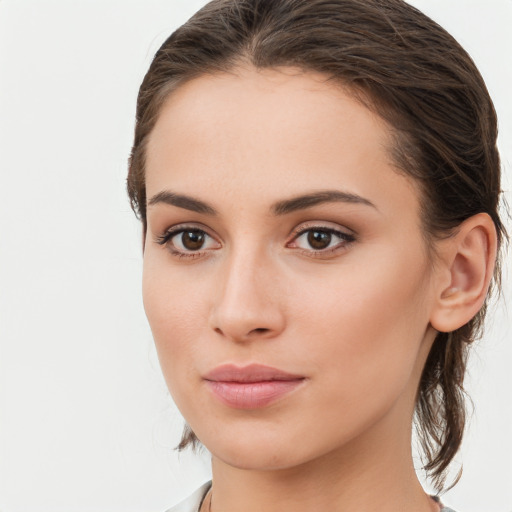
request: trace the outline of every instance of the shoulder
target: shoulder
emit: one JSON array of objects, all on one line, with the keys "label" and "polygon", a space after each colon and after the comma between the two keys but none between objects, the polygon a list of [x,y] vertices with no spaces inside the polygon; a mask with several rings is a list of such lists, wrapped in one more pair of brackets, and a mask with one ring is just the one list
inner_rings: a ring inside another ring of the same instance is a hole
[{"label": "shoulder", "polygon": [[209,481],[204,484],[198,489],[190,496],[188,498],[169,509],[165,512],[198,512],[201,503],[204,497],[208,491],[211,485],[211,481]]},{"label": "shoulder", "polygon": [[442,503],[440,498],[439,496],[431,495],[431,498],[440,505],[440,512],[456,512],[456,511],[446,506]]}]

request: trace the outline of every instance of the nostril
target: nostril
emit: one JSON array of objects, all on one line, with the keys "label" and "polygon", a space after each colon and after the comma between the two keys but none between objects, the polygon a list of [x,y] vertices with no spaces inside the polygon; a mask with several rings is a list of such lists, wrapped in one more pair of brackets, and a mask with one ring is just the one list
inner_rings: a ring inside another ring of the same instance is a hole
[{"label": "nostril", "polygon": [[256,328],[251,331],[251,333],[255,333],[262,334],[267,332],[270,330],[267,328]]},{"label": "nostril", "polygon": [[[265,328],[256,328],[251,330],[241,337],[245,338],[249,338],[253,335],[260,335],[265,334],[271,331],[271,329]],[[215,326],[214,331],[215,333],[220,335],[223,336],[226,334],[221,328]]]}]

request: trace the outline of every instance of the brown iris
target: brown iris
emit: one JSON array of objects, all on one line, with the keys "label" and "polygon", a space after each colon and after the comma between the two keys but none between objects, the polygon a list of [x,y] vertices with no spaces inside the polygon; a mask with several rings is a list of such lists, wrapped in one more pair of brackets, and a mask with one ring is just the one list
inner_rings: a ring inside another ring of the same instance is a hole
[{"label": "brown iris", "polygon": [[188,250],[192,251],[200,249],[204,245],[205,239],[205,233],[199,230],[190,230],[188,231],[184,231],[181,236],[181,241],[184,247]]},{"label": "brown iris", "polygon": [[332,237],[331,233],[324,231],[310,231],[308,234],[307,239],[310,246],[314,249],[319,250],[327,248],[331,244]]}]

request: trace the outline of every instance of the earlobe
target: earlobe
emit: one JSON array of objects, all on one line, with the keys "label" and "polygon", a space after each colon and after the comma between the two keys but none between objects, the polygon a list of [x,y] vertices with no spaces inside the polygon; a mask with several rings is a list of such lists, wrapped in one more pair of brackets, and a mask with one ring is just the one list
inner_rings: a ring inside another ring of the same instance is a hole
[{"label": "earlobe", "polygon": [[453,236],[441,242],[443,246],[440,259],[439,278],[437,285],[435,301],[430,320],[432,327],[441,332],[451,332],[463,326],[475,316],[481,308],[485,300],[493,273],[496,259],[497,243],[496,229],[492,220],[488,214],[480,213],[464,221]]}]

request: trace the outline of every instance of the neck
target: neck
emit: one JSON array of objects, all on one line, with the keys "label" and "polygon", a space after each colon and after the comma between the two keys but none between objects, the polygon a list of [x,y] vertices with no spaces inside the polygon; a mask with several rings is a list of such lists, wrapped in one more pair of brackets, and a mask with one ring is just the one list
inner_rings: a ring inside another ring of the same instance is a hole
[{"label": "neck", "polygon": [[410,439],[410,428],[403,432],[393,431],[391,439],[389,427],[397,424],[392,418],[384,418],[380,424],[366,433],[364,438],[355,439],[340,449],[323,455],[313,460],[294,467],[268,470],[240,469],[227,464],[214,456],[212,460],[213,479],[211,512],[296,512],[315,512],[319,511],[340,512],[404,512],[412,510],[416,512],[439,512],[439,507],[423,490],[414,470]]}]

